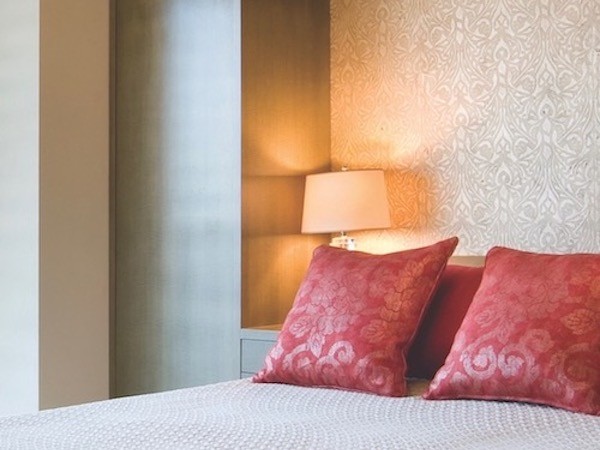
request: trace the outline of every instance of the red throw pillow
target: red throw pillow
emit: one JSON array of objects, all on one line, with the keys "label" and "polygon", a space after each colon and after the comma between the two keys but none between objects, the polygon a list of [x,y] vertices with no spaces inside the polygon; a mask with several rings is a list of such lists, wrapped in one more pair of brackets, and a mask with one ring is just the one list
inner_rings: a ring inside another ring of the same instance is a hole
[{"label": "red throw pillow", "polygon": [[448,265],[444,271],[437,291],[433,298],[423,321],[418,330],[407,356],[408,372],[408,377],[431,379],[443,364],[449,353],[456,334],[480,284],[483,272],[483,267],[474,267],[455,265]]},{"label": "red throw pillow", "polygon": [[266,358],[264,367],[252,380],[256,382],[275,382],[308,386],[331,387],[370,392],[382,395],[401,396],[406,394],[406,352],[447,262],[458,242],[458,238],[451,238],[428,247],[384,255],[373,255],[326,246],[317,247],[307,273],[296,296],[293,306],[284,323],[277,342]]},{"label": "red throw pillow", "polygon": [[462,398],[512,400],[544,404],[578,412],[600,415],[600,255],[586,254],[564,255],[535,254],[497,247],[488,252],[482,283],[462,324],[445,364],[436,375],[424,397],[428,399],[445,399]]}]

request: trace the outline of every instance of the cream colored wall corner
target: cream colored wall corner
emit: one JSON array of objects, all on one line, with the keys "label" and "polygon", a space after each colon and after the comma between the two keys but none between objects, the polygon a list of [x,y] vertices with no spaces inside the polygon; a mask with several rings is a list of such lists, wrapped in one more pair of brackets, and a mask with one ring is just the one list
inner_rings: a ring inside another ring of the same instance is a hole
[{"label": "cream colored wall corner", "polygon": [[44,0],[41,4],[40,114],[40,408],[61,406],[108,398],[109,392],[109,118],[109,2],[83,2],[79,0]]},{"label": "cream colored wall corner", "polygon": [[381,251],[420,245],[450,234],[461,237],[458,254],[484,254],[491,245],[500,244],[531,250],[559,252],[600,251],[600,3],[590,0],[557,2],[508,0],[504,2],[464,1],[331,0],[331,56],[332,160],[335,169],[345,164],[351,168],[382,167],[386,172],[393,218],[393,230],[362,234],[360,242],[366,250]]}]

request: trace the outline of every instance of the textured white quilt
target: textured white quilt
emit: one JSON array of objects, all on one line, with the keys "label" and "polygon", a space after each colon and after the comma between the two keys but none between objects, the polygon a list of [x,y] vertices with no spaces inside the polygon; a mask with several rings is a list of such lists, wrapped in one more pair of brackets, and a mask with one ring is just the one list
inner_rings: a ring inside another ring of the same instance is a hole
[{"label": "textured white quilt", "polygon": [[493,449],[600,449],[600,418],[545,407],[512,403],[469,401],[425,401],[418,397],[388,398],[359,393],[271,384],[252,384],[248,379],[156,394],[125,398],[42,412],[37,414],[0,419],[0,449],[175,449],[193,448],[286,449]]}]

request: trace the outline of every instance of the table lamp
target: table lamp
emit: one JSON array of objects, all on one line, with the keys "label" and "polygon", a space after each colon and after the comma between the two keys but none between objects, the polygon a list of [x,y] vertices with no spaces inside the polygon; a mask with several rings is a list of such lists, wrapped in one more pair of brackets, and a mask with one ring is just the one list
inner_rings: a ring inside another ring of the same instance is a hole
[{"label": "table lamp", "polygon": [[306,179],[301,233],[341,233],[332,239],[330,245],[351,250],[355,250],[355,241],[345,233],[349,231],[387,228],[390,227],[390,217],[383,170],[343,170],[339,172],[333,172],[308,175]]}]

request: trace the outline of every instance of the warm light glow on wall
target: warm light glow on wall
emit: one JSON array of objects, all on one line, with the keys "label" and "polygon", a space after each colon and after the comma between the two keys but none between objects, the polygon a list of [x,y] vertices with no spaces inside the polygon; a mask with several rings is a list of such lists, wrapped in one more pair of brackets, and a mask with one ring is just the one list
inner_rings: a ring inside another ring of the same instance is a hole
[{"label": "warm light glow on wall", "polygon": [[297,124],[293,119],[278,122],[278,127],[254,130],[258,132],[248,131],[246,144],[248,149],[247,154],[251,154],[252,162],[246,165],[252,167],[252,176],[302,175],[329,168],[329,158],[325,156],[322,148],[317,142],[307,141],[306,133]]}]

